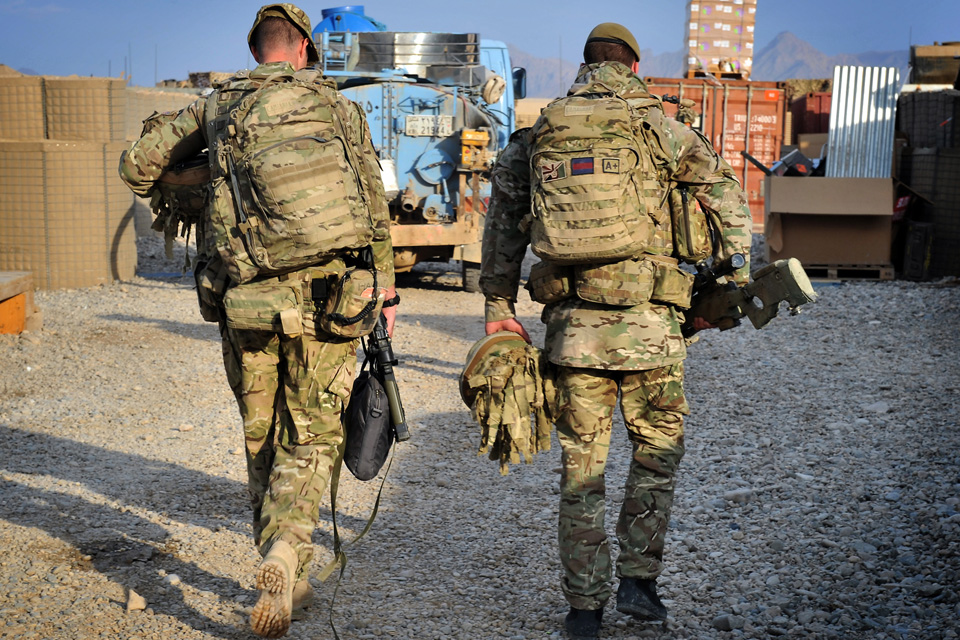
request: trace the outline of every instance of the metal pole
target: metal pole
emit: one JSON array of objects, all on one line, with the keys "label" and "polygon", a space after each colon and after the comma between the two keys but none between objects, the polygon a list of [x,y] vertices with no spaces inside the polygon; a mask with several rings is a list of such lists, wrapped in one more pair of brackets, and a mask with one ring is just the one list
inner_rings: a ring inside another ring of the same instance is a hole
[{"label": "metal pole", "polygon": [[[753,89],[752,85],[748,85],[747,90],[747,106],[746,129],[744,141],[744,148],[747,152],[752,154],[750,147],[750,135],[753,93]],[[749,162],[744,161],[743,172],[743,182],[742,187],[745,192],[747,188],[748,170]]]},{"label": "metal pole", "polygon": [[725,83],[723,86],[723,103],[722,110],[721,133],[720,152],[722,156],[727,151],[726,147],[727,121],[728,110],[729,90],[729,86]]}]

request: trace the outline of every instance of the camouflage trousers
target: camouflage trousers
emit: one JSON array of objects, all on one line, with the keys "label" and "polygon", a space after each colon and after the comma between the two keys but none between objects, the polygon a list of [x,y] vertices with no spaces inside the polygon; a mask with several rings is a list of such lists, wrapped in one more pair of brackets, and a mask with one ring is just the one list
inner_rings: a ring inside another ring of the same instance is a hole
[{"label": "camouflage trousers", "polygon": [[349,399],[355,374],[357,341],[329,343],[307,335],[292,338],[268,331],[237,330],[226,328],[222,330],[224,361],[228,380],[237,400],[244,426],[249,495],[253,510],[253,533],[261,555],[265,555],[275,541],[282,540],[290,544],[299,555],[298,579],[306,575],[313,556],[311,538],[319,517],[319,510],[343,437],[341,415]]},{"label": "camouflage trousers", "polygon": [[611,558],[605,526],[605,468],[610,444],[614,410],[619,393],[621,410],[633,450],[623,501],[616,528],[620,550],[615,571],[619,577],[654,578],[662,572],[664,540],[673,500],[675,474],[683,454],[683,419],[689,410],[683,391],[683,366],[682,362],[670,366],[644,371],[616,371],[558,367],[557,388],[560,411],[557,427],[562,450],[561,496],[558,533],[560,556],[564,571],[561,589],[572,607],[590,610],[601,608],[611,594]]}]

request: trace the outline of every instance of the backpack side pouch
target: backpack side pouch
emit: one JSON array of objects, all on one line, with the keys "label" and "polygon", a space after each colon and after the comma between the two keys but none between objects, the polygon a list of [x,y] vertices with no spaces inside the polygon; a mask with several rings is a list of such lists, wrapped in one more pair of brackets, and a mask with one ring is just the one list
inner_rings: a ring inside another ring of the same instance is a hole
[{"label": "backpack side pouch", "polygon": [[337,337],[352,339],[363,337],[372,332],[377,322],[385,299],[386,289],[378,286],[378,281],[384,277],[371,269],[356,268],[348,271],[340,278],[332,282],[319,324],[324,332]]}]

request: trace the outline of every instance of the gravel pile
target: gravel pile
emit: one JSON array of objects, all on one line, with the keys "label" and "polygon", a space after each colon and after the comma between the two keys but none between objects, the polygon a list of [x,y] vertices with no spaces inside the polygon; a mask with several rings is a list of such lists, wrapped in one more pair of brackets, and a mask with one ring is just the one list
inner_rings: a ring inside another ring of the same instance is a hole
[{"label": "gravel pile", "polygon": [[[778,318],[761,332],[748,327],[703,334],[686,363],[691,414],[660,591],[671,613],[666,625],[640,625],[607,606],[603,638],[957,638],[960,633],[960,434],[958,418],[960,288],[955,281],[921,284],[896,281],[818,284],[820,300],[798,316]],[[0,638],[251,639],[246,620],[257,595],[251,584],[258,559],[250,541],[239,418],[222,370],[218,332],[199,318],[191,279],[166,276],[89,289],[37,293],[46,324],[41,332],[0,338],[0,540]],[[459,397],[455,383],[468,347],[483,334],[481,296],[460,291],[458,273],[434,263],[400,279],[402,301],[396,334],[397,370],[413,438],[397,448],[374,529],[352,548],[333,614],[341,639],[560,639],[567,606],[559,590],[560,569],[555,549],[559,446],[500,477],[496,463],[475,455],[480,435]],[[348,540],[363,529],[380,484],[343,478],[337,520]],[[608,529],[613,530],[630,453],[624,430],[618,427],[608,468]],[[293,625],[290,638],[331,638],[327,606],[336,582],[314,580],[319,600],[311,618]],[[183,251],[167,262],[157,240],[141,240],[141,273],[177,274]],[[518,306],[522,322],[542,344],[538,306],[525,300]],[[326,504],[314,542],[326,550],[333,540],[331,515]],[[322,550],[313,574],[331,555]]]}]

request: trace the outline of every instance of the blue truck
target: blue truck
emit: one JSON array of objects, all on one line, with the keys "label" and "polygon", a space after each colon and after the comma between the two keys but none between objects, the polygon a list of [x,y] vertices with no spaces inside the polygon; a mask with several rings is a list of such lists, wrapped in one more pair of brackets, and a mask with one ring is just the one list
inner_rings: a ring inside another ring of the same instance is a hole
[{"label": "blue truck", "polygon": [[336,80],[342,93],[364,108],[379,157],[390,207],[396,271],[403,272],[424,261],[460,262],[464,290],[478,291],[481,235],[490,195],[490,168],[515,128],[515,100],[525,97],[525,70],[512,67],[505,43],[481,38],[475,33],[391,32],[381,23],[365,15],[363,6],[354,5],[325,9],[312,34],[320,54],[320,66],[324,74]]}]

